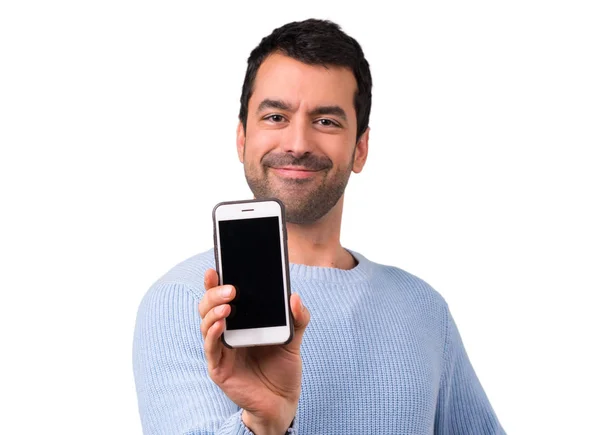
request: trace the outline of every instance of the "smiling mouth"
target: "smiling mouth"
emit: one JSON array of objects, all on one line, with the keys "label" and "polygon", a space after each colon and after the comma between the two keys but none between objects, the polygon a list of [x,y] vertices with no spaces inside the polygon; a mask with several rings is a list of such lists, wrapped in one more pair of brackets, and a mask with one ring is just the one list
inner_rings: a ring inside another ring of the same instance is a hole
[{"label": "smiling mouth", "polygon": [[288,166],[284,167],[269,167],[280,176],[288,178],[309,178],[314,176],[320,170],[314,170],[301,167],[297,166]]}]

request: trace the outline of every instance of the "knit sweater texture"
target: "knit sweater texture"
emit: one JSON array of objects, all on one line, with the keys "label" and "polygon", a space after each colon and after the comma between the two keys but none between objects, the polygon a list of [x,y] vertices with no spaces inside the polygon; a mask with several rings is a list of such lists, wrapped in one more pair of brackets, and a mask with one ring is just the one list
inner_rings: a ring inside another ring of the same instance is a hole
[{"label": "knit sweater texture", "polygon": [[[297,413],[289,433],[298,434],[482,435],[505,434],[470,363],[455,323],[443,298],[424,281],[401,269],[372,262],[357,252],[349,250],[359,264],[350,270],[290,264],[291,291],[298,293],[311,313],[311,320],[304,335],[301,350],[303,365],[302,390]],[[204,293],[204,271],[215,267],[213,250],[209,249],[178,264],[151,286],[141,303],[138,311],[133,344],[133,366],[142,426],[145,434],[180,434],[193,435],[216,434],[252,434],[242,423],[240,408],[227,397],[209,377],[203,347],[198,304]]]}]

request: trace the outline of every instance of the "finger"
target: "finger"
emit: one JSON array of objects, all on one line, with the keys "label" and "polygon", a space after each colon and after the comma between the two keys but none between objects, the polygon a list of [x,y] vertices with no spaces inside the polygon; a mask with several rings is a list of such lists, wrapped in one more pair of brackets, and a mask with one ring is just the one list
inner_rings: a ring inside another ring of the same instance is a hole
[{"label": "finger", "polygon": [[231,310],[231,306],[227,304],[223,304],[215,307],[208,312],[201,322],[201,331],[204,338],[206,338],[207,333],[214,323],[220,320],[226,318],[230,314]]},{"label": "finger", "polygon": [[207,269],[204,275],[204,284],[205,290],[208,290],[218,285],[218,275],[215,269]]},{"label": "finger", "polygon": [[212,324],[212,326],[207,331],[204,343],[205,354],[207,361],[207,365],[209,372],[215,369],[219,365],[223,349],[223,345],[221,342],[220,338],[225,328],[225,319],[221,319]]},{"label": "finger", "polygon": [[199,303],[198,307],[201,318],[204,318],[209,311],[215,307],[224,303],[230,302],[235,296],[235,290],[234,286],[228,285],[218,286],[211,288],[207,290],[202,298]]}]

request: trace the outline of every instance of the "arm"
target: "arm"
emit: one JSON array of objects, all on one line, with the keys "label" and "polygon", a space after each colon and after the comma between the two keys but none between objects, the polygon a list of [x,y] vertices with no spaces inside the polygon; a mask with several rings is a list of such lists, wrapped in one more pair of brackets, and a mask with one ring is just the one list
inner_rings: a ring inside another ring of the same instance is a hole
[{"label": "arm", "polygon": [[467,434],[488,435],[505,434],[492,408],[469,360],[456,325],[450,313],[447,308],[447,330],[444,354],[444,369],[441,380],[435,423],[435,435],[463,435]]},{"label": "arm", "polygon": [[138,311],[133,344],[133,361],[140,416],[145,434],[245,434],[246,429],[241,420],[239,408],[212,382],[208,375],[200,326],[200,319],[197,309],[199,298],[181,283],[157,283],[148,292],[142,301]]}]

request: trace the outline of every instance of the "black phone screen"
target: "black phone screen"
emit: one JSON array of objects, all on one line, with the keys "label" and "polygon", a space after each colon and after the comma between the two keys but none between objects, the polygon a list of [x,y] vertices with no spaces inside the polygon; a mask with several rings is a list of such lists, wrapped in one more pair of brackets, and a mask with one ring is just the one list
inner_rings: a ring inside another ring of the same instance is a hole
[{"label": "black phone screen", "polygon": [[227,329],[231,330],[282,326],[286,325],[284,290],[279,225],[279,218],[275,216],[249,219],[218,221],[219,230],[223,284],[235,285],[236,297],[231,304],[232,312],[226,320]]}]

